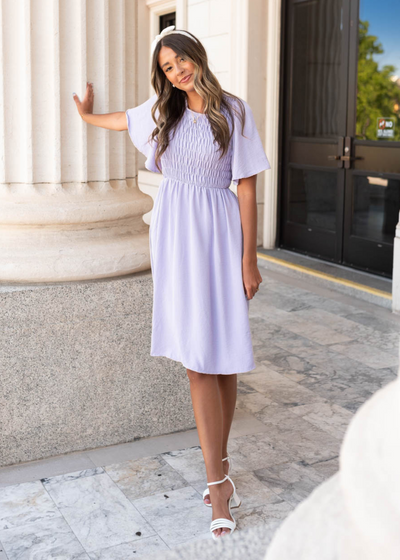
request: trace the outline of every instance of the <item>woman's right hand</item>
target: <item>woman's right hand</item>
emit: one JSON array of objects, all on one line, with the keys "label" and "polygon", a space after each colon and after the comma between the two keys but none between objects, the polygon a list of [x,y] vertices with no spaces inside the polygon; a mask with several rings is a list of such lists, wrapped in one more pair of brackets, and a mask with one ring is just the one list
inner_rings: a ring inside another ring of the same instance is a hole
[{"label": "woman's right hand", "polygon": [[76,104],[79,114],[82,116],[86,114],[93,114],[94,95],[93,88],[93,83],[86,82],[86,90],[82,101],[80,101],[78,95],[74,93],[73,98]]},{"label": "woman's right hand", "polygon": [[104,114],[93,114],[94,95],[92,83],[86,82],[86,89],[82,102],[74,92],[73,97],[79,113],[83,121],[94,126],[116,131],[123,131],[128,129],[125,111],[121,111]]}]

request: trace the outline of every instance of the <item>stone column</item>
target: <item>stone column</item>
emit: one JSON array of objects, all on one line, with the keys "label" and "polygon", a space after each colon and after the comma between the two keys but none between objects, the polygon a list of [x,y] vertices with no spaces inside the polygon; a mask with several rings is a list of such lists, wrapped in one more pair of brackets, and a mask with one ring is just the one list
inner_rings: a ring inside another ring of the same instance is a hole
[{"label": "stone column", "polygon": [[282,0],[269,0],[267,4],[267,69],[266,92],[266,152],[270,160],[271,170],[265,173],[263,247],[269,249],[275,248],[276,243],[278,203],[278,164],[279,128],[279,103],[280,81],[280,41],[282,32],[281,25]]},{"label": "stone column", "polygon": [[141,217],[152,209],[152,198],[140,191],[137,185],[137,154],[126,132],[115,132],[89,126],[80,119],[72,97],[74,91],[82,98],[87,80],[94,83],[95,97],[95,112],[113,112],[135,106],[148,97],[138,100],[136,95],[137,41],[136,35],[137,3],[127,0],[0,0],[0,166],[0,281],[4,283],[53,282],[111,277],[150,269],[148,226]]}]

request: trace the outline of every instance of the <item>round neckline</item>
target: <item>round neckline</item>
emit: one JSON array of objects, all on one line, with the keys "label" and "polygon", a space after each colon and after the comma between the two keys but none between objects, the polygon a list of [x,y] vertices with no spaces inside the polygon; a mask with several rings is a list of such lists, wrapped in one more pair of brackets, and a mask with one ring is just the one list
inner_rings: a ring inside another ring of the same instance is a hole
[{"label": "round neckline", "polygon": [[205,113],[201,113],[194,111],[188,107],[187,100],[186,98],[185,100],[186,106],[186,110],[187,110],[195,114],[195,115],[204,116],[205,116]]},{"label": "round neckline", "polygon": [[187,111],[188,110],[193,113],[197,115],[203,115],[206,113],[201,113],[194,111],[187,107]]}]

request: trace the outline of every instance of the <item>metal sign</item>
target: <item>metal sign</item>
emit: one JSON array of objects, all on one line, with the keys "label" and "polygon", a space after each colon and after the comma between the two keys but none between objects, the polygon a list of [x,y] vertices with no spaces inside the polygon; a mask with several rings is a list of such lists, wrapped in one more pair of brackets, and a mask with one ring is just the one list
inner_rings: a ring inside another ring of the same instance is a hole
[{"label": "metal sign", "polygon": [[395,122],[394,118],[381,117],[377,119],[377,138],[394,138]]}]

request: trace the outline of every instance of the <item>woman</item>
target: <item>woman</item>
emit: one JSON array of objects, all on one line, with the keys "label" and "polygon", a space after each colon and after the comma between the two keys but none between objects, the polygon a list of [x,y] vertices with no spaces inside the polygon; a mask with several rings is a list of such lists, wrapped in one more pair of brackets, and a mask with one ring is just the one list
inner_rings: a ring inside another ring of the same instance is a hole
[{"label": "woman", "polygon": [[[153,40],[151,83],[156,93],[139,106],[130,110],[100,115],[93,115],[93,85],[88,83],[82,103],[74,93],[77,109],[85,122],[112,130],[128,130],[132,142],[146,157],[146,168],[163,175],[152,213],[150,229],[150,253],[153,278],[153,306],[151,356],[164,356],[182,363],[187,369],[196,424],[207,473],[208,486],[203,495],[204,503],[212,508],[211,532],[214,538],[233,533],[236,525],[230,509],[241,505],[233,482],[229,475],[228,439],[235,410],[238,374],[255,368],[248,314],[249,304],[262,280],[257,266],[256,245],[257,225],[256,174],[270,168],[249,106],[246,102],[222,89],[217,79],[209,69],[206,51],[198,39],[188,32],[170,26]],[[237,185],[238,197],[229,188],[232,180]]]}]

